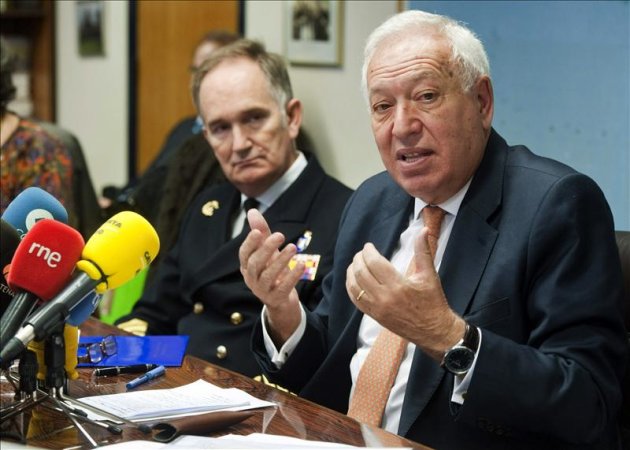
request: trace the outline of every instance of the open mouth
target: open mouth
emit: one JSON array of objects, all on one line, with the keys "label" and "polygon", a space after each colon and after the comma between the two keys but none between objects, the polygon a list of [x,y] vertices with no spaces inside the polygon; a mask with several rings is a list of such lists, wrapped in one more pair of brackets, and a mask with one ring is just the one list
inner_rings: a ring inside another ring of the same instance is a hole
[{"label": "open mouth", "polygon": [[430,156],[431,152],[429,151],[417,151],[415,152],[410,152],[402,154],[399,155],[398,159],[406,163],[412,163],[420,161]]}]

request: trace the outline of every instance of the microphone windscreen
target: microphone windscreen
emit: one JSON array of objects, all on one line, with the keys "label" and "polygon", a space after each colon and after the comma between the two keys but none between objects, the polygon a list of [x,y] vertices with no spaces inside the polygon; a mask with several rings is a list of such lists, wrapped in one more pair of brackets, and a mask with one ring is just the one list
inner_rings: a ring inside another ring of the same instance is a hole
[{"label": "microphone windscreen", "polygon": [[0,268],[2,272],[2,276],[0,278],[0,315],[2,315],[11,301],[14,295],[6,280],[11,261],[20,242],[20,237],[15,228],[3,219],[0,219],[1,224],[0,235]]},{"label": "microphone windscreen", "polygon": [[75,307],[71,309],[68,318],[66,319],[66,323],[72,326],[79,326],[89,318],[96,309],[101,299],[102,295],[92,291],[85,296]]},{"label": "microphone windscreen", "polygon": [[105,283],[100,283],[96,288],[97,292],[102,292],[107,289],[113,289],[130,280],[151,263],[159,251],[159,238],[156,231],[147,220],[137,213],[129,211],[122,211],[109,219],[88,239],[77,267],[85,272],[93,279],[99,279],[106,278]]},{"label": "microphone windscreen", "polygon": [[84,244],[81,234],[69,226],[54,220],[43,220],[36,223],[24,237],[18,246],[14,255],[7,280],[11,289],[15,291],[24,291],[34,294],[42,300],[49,300],[59,292],[69,281],[74,268],[80,257]]},{"label": "microphone windscreen", "polygon": [[43,219],[54,219],[64,223],[68,223],[68,216],[67,212],[63,206],[54,196],[42,189],[37,187],[29,187],[23,191],[12,200],[2,215],[2,219],[6,221],[16,229],[21,238],[39,221]]}]

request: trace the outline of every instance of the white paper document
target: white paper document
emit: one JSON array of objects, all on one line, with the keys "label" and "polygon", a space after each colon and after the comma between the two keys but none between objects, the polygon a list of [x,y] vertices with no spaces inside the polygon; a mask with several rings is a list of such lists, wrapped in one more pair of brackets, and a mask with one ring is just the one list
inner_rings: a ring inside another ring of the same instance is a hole
[{"label": "white paper document", "polygon": [[[239,435],[227,435],[217,438],[204,437],[185,435],[178,438],[172,442],[167,444],[145,441],[132,441],[100,447],[109,450],[114,450],[161,449],[195,450],[204,449],[243,449],[252,450],[256,449],[309,450],[334,450],[338,449],[345,450],[359,447],[339,443],[316,441],[302,439],[291,437],[268,434],[254,433],[245,436]],[[384,450],[390,447],[371,447],[371,450]],[[401,447],[395,450],[406,450]]]},{"label": "white paper document", "polygon": [[349,449],[357,447],[349,445],[337,443],[307,440],[294,437],[283,436],[270,434],[253,433],[248,435],[235,435],[231,434],[216,438],[203,437],[186,435],[180,437],[168,445],[172,448],[183,449],[201,448],[214,449],[243,449],[296,450],[307,449],[311,450],[322,449],[328,450],[339,449]]},{"label": "white paper document", "polygon": [[[138,421],[142,420],[159,419],[198,414],[220,410],[227,411],[236,411],[271,406],[276,404],[258,399],[243,391],[235,388],[224,389],[200,379],[192,383],[177,388],[148,390],[79,398],[81,402],[125,419]],[[91,412],[87,411],[91,417],[96,417]]]}]

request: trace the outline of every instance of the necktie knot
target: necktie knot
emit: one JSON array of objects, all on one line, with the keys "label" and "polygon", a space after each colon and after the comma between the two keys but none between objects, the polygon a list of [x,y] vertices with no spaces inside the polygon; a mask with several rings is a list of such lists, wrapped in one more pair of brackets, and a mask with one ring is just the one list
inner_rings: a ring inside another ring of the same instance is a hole
[{"label": "necktie knot", "polygon": [[244,213],[245,211],[245,216],[243,220],[243,224],[241,229],[241,233],[250,231],[249,223],[247,219],[247,212],[251,209],[259,209],[260,203],[256,198],[252,197],[248,197],[244,202],[242,206]]},{"label": "necktie knot", "polygon": [[252,197],[249,197],[244,201],[243,205],[243,209],[246,213],[249,209],[255,208],[253,209],[258,209],[260,203],[256,198]]}]

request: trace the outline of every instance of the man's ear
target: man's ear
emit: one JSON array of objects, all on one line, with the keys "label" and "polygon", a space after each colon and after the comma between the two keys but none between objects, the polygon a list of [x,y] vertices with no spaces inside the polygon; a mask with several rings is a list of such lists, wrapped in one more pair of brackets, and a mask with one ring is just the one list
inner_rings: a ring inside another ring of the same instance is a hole
[{"label": "man's ear", "polygon": [[493,116],[494,106],[493,89],[491,81],[489,77],[485,76],[478,79],[476,88],[479,110],[481,116],[484,129],[489,130],[491,126]]},{"label": "man's ear", "polygon": [[292,139],[295,139],[298,135],[302,120],[303,108],[302,104],[299,99],[293,98],[287,104],[286,108],[286,112],[287,128]]}]

